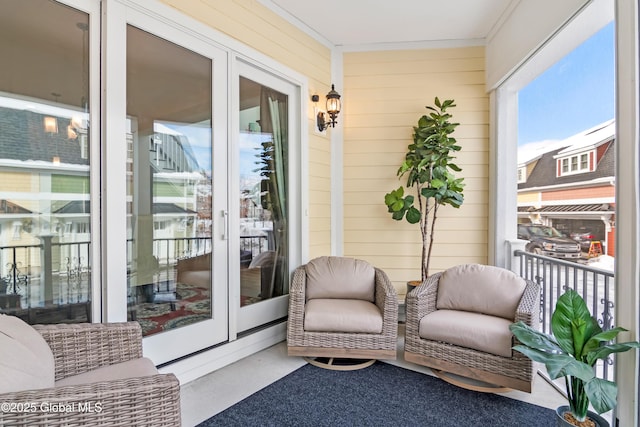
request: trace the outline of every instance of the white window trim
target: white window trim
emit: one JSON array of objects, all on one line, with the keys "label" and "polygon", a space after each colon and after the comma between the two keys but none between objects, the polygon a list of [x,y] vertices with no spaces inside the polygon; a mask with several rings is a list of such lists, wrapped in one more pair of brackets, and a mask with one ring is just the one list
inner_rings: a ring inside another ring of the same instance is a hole
[{"label": "white window trim", "polygon": [[605,0],[598,0],[593,2],[554,33],[552,37],[535,50],[515,69],[499,80],[504,82],[490,92],[490,160],[489,183],[491,190],[491,198],[489,206],[489,245],[488,263],[499,266],[510,267],[511,257],[510,243],[516,241],[517,229],[517,193],[513,190],[517,185],[517,170],[513,167],[498,167],[498,165],[517,165],[517,136],[518,92],[546,69],[567,54],[583,41],[587,39],[613,19],[612,5]]},{"label": "white window trim", "polygon": [[[586,173],[595,171],[595,165],[593,168],[590,160],[591,158],[596,159],[596,150],[589,150],[589,151],[571,155],[568,156],[556,157],[556,163],[560,160],[560,167],[556,171],[556,177],[568,176]],[[583,169],[581,159],[583,155],[587,155],[587,167]],[[573,158],[576,158],[577,164],[577,169],[573,170],[571,168]],[[566,172],[563,171],[563,164],[562,164],[565,160],[568,162],[568,166],[569,170]]]},{"label": "white window trim", "polygon": [[[638,119],[639,98],[638,75],[639,54],[638,21],[639,10],[637,2],[616,2],[615,11],[616,27],[616,176],[626,178],[617,180],[616,189],[617,196],[616,226],[618,230],[629,230],[616,236],[616,248],[625,250],[617,250],[615,283],[638,284],[640,276],[640,237],[638,232],[640,197],[638,172],[640,152],[637,142],[640,133]],[[638,379],[639,366],[636,352],[621,353],[616,361],[616,375],[620,397],[614,416],[621,425],[635,425],[640,417],[640,408],[637,397],[640,386]],[[509,89],[511,96],[517,96],[518,84],[512,80],[491,93],[492,160],[489,164],[495,164],[496,160],[509,156],[505,152],[517,150],[508,125],[502,122],[509,114],[508,108],[515,108],[511,114],[517,114],[517,102],[509,102]],[[496,229],[495,234],[491,232],[489,262],[495,265],[502,265],[509,249],[509,243],[515,240],[516,231],[508,217],[517,213],[515,198],[512,205],[503,199],[500,204],[490,203],[490,228]],[[640,332],[640,315],[639,290],[637,285],[625,288],[625,297],[616,304],[615,315],[617,322],[630,330],[626,334],[629,339],[638,339]],[[516,176],[513,181],[491,179],[492,200],[512,190]],[[595,31],[597,25],[582,22],[582,30],[590,28]],[[602,5],[602,1],[593,1],[587,9]],[[529,70],[531,76],[536,77],[536,70]]]}]

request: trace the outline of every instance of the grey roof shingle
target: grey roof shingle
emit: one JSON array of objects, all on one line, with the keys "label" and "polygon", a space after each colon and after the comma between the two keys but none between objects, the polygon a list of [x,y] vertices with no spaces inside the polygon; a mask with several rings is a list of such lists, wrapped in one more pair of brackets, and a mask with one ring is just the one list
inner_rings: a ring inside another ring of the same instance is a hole
[{"label": "grey roof shingle", "polygon": [[556,177],[556,160],[554,156],[567,147],[560,148],[543,154],[537,162],[526,182],[518,184],[518,189],[523,189],[563,184],[577,183],[594,179],[615,176],[615,140],[611,140],[605,152],[599,162],[597,163],[596,170],[592,172]]},{"label": "grey roof shingle", "polygon": [[51,162],[54,156],[59,156],[61,163],[88,165],[90,160],[82,158],[79,142],[68,138],[66,130],[70,123],[70,118],[57,117],[58,127],[58,133],[52,134],[46,133],[44,129],[44,119],[46,115],[26,110],[19,110],[0,106],[0,158],[24,161],[30,160]]}]

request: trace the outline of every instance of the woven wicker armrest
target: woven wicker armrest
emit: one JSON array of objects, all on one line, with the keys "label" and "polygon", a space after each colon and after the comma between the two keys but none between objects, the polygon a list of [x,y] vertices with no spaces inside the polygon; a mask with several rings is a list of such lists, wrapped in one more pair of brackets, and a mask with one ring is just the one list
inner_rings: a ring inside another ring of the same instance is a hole
[{"label": "woven wicker armrest", "polygon": [[288,336],[291,338],[296,337],[300,337],[303,333],[305,300],[306,278],[306,273],[305,266],[299,266],[294,272],[289,293],[290,302],[289,307],[288,330]]},{"label": "woven wicker armrest", "polygon": [[384,271],[375,267],[375,302],[383,316],[383,330],[391,329],[396,330],[397,328],[398,303],[397,294],[395,288]]},{"label": "woven wicker armrest", "polygon": [[77,324],[34,325],[35,329],[42,335],[49,345],[54,355],[56,373],[55,378],[58,380],[104,366],[122,362],[142,357],[142,337],[140,325],[136,322],[92,324],[89,323]]},{"label": "woven wicker armrest", "polygon": [[0,394],[0,401],[7,405],[8,410],[0,411],[0,425],[19,427],[32,427],[81,426],[85,427],[102,426],[173,427],[181,425],[180,406],[180,387],[177,378],[172,374],[159,374],[150,376],[72,386]]},{"label": "woven wicker armrest", "polygon": [[540,298],[540,286],[536,283],[526,279],[526,287],[524,291],[519,304],[517,308],[514,321],[516,322],[521,321],[530,326],[536,328],[539,326]]},{"label": "woven wicker armrest", "polygon": [[436,310],[436,303],[438,284],[442,273],[437,273],[430,276],[418,286],[406,295],[405,303],[406,321],[405,335],[410,347],[413,340],[419,340],[419,324],[420,320],[429,313]]},{"label": "woven wicker armrest", "polygon": [[435,273],[429,277],[418,286],[406,295],[406,306],[407,314],[410,310],[415,311],[415,315],[420,319],[429,313],[436,310],[436,305],[438,286],[442,273]]}]

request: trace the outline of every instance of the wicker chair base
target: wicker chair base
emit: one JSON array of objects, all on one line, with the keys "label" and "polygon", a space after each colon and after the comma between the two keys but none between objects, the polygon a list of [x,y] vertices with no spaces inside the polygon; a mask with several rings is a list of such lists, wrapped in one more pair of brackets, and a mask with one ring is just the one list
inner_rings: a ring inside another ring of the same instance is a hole
[{"label": "wicker chair base", "polygon": [[318,347],[288,346],[288,356],[298,356],[315,358],[320,357],[328,357],[350,359],[380,359],[395,360],[397,356],[395,349],[391,350],[383,349],[360,349],[340,348]]},{"label": "wicker chair base", "polygon": [[304,357],[305,361],[314,366],[329,370],[344,371],[350,371],[363,369],[372,365],[375,363],[376,359],[360,359],[325,357],[311,358],[313,357]]},{"label": "wicker chair base", "polygon": [[530,393],[531,391],[531,381],[511,377],[464,365],[457,364],[443,360],[405,351],[404,354],[404,359],[408,362],[414,363],[432,368],[434,370],[440,370],[471,379],[512,389],[519,390]]},{"label": "wicker chair base", "polygon": [[452,373],[436,369],[432,369],[432,371],[437,377],[446,382],[455,386],[473,391],[487,393],[502,393],[511,391],[511,388],[504,387],[473,379],[467,377],[463,377]]}]

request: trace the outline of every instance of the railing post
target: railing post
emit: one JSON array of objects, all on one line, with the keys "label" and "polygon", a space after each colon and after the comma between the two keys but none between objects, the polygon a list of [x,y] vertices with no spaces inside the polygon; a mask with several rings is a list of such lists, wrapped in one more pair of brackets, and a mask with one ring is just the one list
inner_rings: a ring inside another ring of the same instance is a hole
[{"label": "railing post", "polygon": [[42,283],[44,291],[44,299],[45,305],[53,304],[53,290],[52,257],[52,241],[53,235],[42,235],[38,237],[42,242],[41,248],[42,270]]},{"label": "railing post", "polygon": [[506,240],[507,249],[507,253],[512,256],[506,258],[507,265],[506,268],[519,275],[521,270],[520,262],[521,258],[515,254],[516,250],[525,251],[525,248],[527,241],[523,240],[516,239],[512,240]]}]

